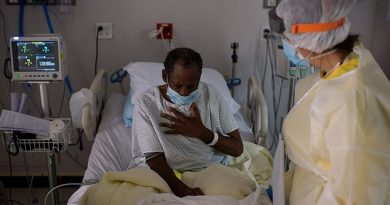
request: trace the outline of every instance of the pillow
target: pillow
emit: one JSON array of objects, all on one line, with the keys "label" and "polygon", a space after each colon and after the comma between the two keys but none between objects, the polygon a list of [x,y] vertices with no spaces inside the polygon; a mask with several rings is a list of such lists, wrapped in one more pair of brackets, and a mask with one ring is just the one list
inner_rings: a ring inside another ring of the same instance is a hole
[{"label": "pillow", "polygon": [[[145,90],[151,87],[161,85],[165,83],[162,79],[162,69],[164,69],[164,65],[162,63],[144,62],[135,62],[127,65],[124,69],[129,73],[130,77],[130,89],[131,101],[134,105],[138,96],[142,94]],[[232,97],[224,79],[222,75],[217,71],[213,69],[207,68],[203,68],[201,79],[201,81],[212,85],[218,90],[225,100],[230,110],[233,114],[239,112],[240,106]]]},{"label": "pillow", "polygon": [[121,94],[117,93],[110,93],[105,103],[104,108],[102,111],[102,117],[99,126],[99,130],[97,131],[102,131],[115,125],[121,122],[122,122],[121,116],[123,112],[122,108],[123,108],[125,102],[125,98],[126,97]]}]

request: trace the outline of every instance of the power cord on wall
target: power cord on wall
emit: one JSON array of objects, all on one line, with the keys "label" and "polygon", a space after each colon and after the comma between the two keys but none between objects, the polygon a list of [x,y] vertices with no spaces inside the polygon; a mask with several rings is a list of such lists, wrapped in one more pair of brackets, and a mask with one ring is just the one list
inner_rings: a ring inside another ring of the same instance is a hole
[{"label": "power cord on wall", "polygon": [[99,38],[99,34],[103,29],[102,25],[101,27],[100,25],[97,29],[96,34],[96,45],[95,60],[95,64],[94,69],[95,67],[94,73],[96,77],[97,72],[98,56],[98,48],[99,40],[98,36]]},{"label": "power cord on wall", "polygon": [[[11,60],[8,55],[8,54],[7,55],[5,59],[4,58],[3,67],[3,73],[6,79],[11,80],[12,78],[12,73],[10,69],[10,66],[9,66],[11,62]],[[9,53],[9,49],[7,49],[7,53],[8,53]]]}]

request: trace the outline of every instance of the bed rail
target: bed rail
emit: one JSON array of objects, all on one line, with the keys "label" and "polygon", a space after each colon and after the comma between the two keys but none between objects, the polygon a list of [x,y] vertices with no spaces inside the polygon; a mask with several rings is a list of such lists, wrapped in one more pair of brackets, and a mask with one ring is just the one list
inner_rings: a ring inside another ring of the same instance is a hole
[{"label": "bed rail", "polygon": [[82,127],[86,136],[89,141],[93,141],[96,131],[101,119],[100,115],[105,103],[107,95],[107,89],[108,79],[107,74],[104,69],[99,70],[92,83],[89,89],[93,95],[92,105],[90,102],[84,106],[82,110]]},{"label": "bed rail", "polygon": [[266,145],[267,134],[268,130],[268,113],[266,101],[262,91],[262,89],[258,82],[256,78],[252,76],[248,81],[247,104],[247,117],[249,120],[249,124],[252,129],[254,137],[256,143],[262,146]]}]

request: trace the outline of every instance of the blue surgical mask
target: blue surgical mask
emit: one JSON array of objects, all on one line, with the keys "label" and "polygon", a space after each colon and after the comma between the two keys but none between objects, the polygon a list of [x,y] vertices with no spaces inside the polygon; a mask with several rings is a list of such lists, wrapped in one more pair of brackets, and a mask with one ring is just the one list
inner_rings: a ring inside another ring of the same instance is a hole
[{"label": "blue surgical mask", "polygon": [[290,44],[287,40],[283,39],[283,48],[284,52],[288,59],[290,61],[297,66],[300,67],[310,68],[311,67],[309,61],[301,56],[296,50],[294,46]]},{"label": "blue surgical mask", "polygon": [[199,93],[198,89],[192,92],[190,95],[186,96],[182,96],[178,93],[172,89],[170,87],[168,81],[168,77],[167,79],[167,95],[174,104],[179,105],[189,105],[193,103],[198,97]]}]

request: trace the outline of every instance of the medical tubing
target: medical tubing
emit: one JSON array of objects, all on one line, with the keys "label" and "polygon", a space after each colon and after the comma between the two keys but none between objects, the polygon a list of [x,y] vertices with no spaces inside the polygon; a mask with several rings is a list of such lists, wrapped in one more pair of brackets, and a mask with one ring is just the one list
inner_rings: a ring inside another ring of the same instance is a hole
[{"label": "medical tubing", "polygon": [[[9,173],[11,174],[9,174],[12,179],[13,173],[12,175],[12,170],[13,172],[12,167],[11,155],[8,151],[8,155],[9,169]],[[12,201],[12,186],[10,186],[9,189],[9,200]],[[12,205],[12,203],[10,204]]]},{"label": "medical tubing", "polygon": [[25,0],[20,0],[19,13],[19,21],[18,19],[19,25],[18,25],[19,27],[19,36],[24,36],[24,14]]},{"label": "medical tubing", "polygon": [[62,184],[57,186],[53,188],[47,193],[44,201],[44,205],[48,204],[47,203],[47,199],[53,191],[59,188],[66,186],[78,186],[87,185],[89,184],[79,183],[68,183],[66,184]]},{"label": "medical tubing", "polygon": [[34,176],[30,174],[30,173],[27,162],[25,154],[25,152],[22,153],[23,157],[24,163],[26,173],[26,177],[28,186],[28,188],[30,191],[30,193],[33,198],[33,204],[37,204],[38,203],[38,199],[36,193],[33,188],[33,182]]},{"label": "medical tubing", "polygon": [[12,80],[12,74],[10,70],[9,71],[9,66],[8,66],[11,60],[9,59],[11,58],[7,58],[4,60],[3,67],[3,73],[6,79],[10,80],[11,78]]},{"label": "medical tubing", "polygon": [[283,87],[284,81],[285,80],[281,79],[281,84],[279,90],[278,100],[275,113],[277,114],[275,115],[278,115],[280,107],[281,100],[282,96],[282,89]]},{"label": "medical tubing", "polygon": [[271,149],[272,149],[274,145],[276,145],[275,143],[278,138],[278,136],[280,132],[280,127],[281,127],[278,122],[280,121],[278,115],[279,117],[279,109],[281,98],[283,82],[283,80],[281,80],[281,84],[279,90],[279,94],[278,98],[275,112],[275,116],[274,120],[275,120],[274,124],[274,128],[275,132],[274,130],[275,137],[272,143],[271,144],[270,150]]},{"label": "medical tubing", "polygon": [[101,26],[99,26],[96,32],[96,37],[95,41],[96,39],[95,46],[95,58],[94,73],[95,77],[97,73],[98,55],[98,46],[99,42],[98,39],[99,41],[98,35],[99,37],[99,31],[100,33],[103,29],[103,27]]},{"label": "medical tubing", "polygon": [[[273,50],[272,38],[271,40],[268,40],[269,44],[270,44],[269,49],[270,49],[269,56],[270,64],[272,72],[272,80],[273,98],[274,112],[275,120],[277,115],[276,108],[277,107],[275,107],[277,103],[276,100],[276,85],[275,76],[277,75],[276,68],[276,62],[273,61],[272,55],[271,51]],[[276,60],[276,57],[275,58]]]},{"label": "medical tubing", "polygon": [[64,78],[65,83],[68,91],[71,96],[73,93],[73,89],[70,79],[68,75],[67,74]]},{"label": "medical tubing", "polygon": [[264,67],[264,71],[262,75],[262,90],[264,93],[265,89],[264,91],[265,85],[265,77],[267,73],[268,65],[268,50],[269,52],[268,46],[269,46],[267,41],[266,45],[266,49],[265,60]]},{"label": "medical tubing", "polygon": [[82,164],[75,158],[74,159],[74,155],[73,157],[67,150],[65,152],[72,161],[73,161],[78,165],[85,170],[88,168]]},{"label": "medical tubing", "polygon": [[132,166],[131,163],[128,168],[128,169],[131,168],[139,167],[137,166],[151,159],[163,154],[164,153],[158,152],[158,153],[154,153],[148,156],[145,156],[144,159],[141,159],[140,162],[139,162],[136,164]]},{"label": "medical tubing", "polygon": [[[281,81],[279,89],[278,93],[279,92],[276,105],[275,116],[278,116],[281,102],[282,94],[283,87],[284,81],[284,79],[280,78],[281,79],[280,83]],[[281,126],[280,125],[279,128],[276,129],[279,130]],[[274,123],[277,124],[277,122]]]},{"label": "medical tubing", "polygon": [[[274,135],[278,134],[277,133],[276,129],[276,123],[275,125],[276,120],[276,116],[275,109],[276,100],[275,91],[276,91],[275,72],[272,62],[271,52],[269,52],[269,57],[271,69],[271,76],[272,84],[271,82],[272,94],[272,100],[273,110],[274,130]],[[268,42],[269,46],[268,48],[271,50],[271,43],[269,39],[267,39],[267,44]]]},{"label": "medical tubing", "polygon": [[43,0],[42,3],[43,10],[45,15],[46,20],[49,30],[50,33],[54,33],[54,31],[50,18],[48,10],[47,1],[45,0]]},{"label": "medical tubing", "polygon": [[[276,104],[280,104],[276,102],[276,87],[275,76],[277,75],[276,72],[276,62],[273,62],[272,55],[271,51],[273,46],[272,43],[272,39],[267,38],[267,49],[268,56],[267,54],[266,58],[269,58],[271,70],[272,71],[271,75],[272,81],[271,85],[272,87],[272,101],[274,106],[273,109],[273,113],[274,127],[273,131],[269,130],[271,131],[272,141],[270,147],[267,149],[271,150],[273,147],[275,143],[278,132],[277,125],[277,118],[278,110],[276,106]],[[279,94],[281,94],[281,87],[282,88],[281,86],[279,90],[280,92]],[[275,59],[276,61],[276,56]],[[280,97],[279,100],[280,102]]]},{"label": "medical tubing", "polygon": [[[274,116],[275,114],[275,120],[274,125],[275,123],[274,129],[275,127],[275,134],[277,138],[279,131],[280,133],[281,126],[278,122],[279,120],[278,118],[281,101],[282,96],[282,92],[283,88],[284,80],[285,79],[281,78],[280,79],[281,84],[280,82],[279,92],[276,104],[275,111]],[[277,72],[276,52],[276,49],[272,49],[274,50],[274,57],[273,61],[274,63],[270,65],[273,66],[275,71],[275,75],[277,76],[279,75]],[[272,149],[275,144],[276,140],[273,140],[273,142],[271,145],[270,149]],[[271,39],[271,44],[273,44],[273,41]],[[273,45],[271,46],[274,47]],[[277,139],[276,137],[275,139]],[[271,60],[272,62],[272,59]]]},{"label": "medical tubing", "polygon": [[[12,132],[12,136],[10,140],[8,145],[7,146],[7,151],[10,155],[15,156],[17,156],[19,153],[19,141],[15,134],[13,133]],[[15,148],[15,152],[12,152],[11,149],[11,145],[14,144]]]}]

